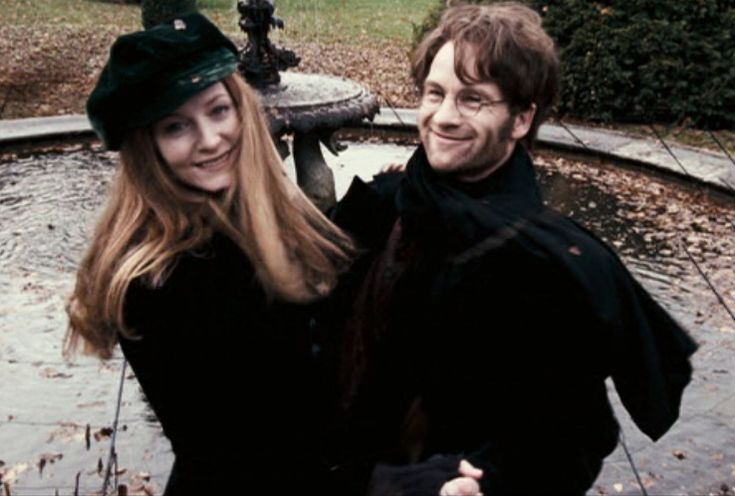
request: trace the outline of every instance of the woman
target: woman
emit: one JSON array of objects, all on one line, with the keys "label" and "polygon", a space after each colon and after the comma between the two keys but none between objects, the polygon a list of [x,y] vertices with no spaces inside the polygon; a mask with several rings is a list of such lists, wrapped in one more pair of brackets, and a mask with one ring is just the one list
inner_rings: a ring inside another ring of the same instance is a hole
[{"label": "woman", "polygon": [[315,483],[321,466],[313,453],[320,415],[312,405],[324,404],[315,395],[306,304],[327,294],[351,259],[352,241],[328,221],[285,175],[253,92],[235,73],[238,52],[233,44],[202,15],[194,12],[144,31],[121,36],[113,45],[109,60],[86,105],[91,123],[109,149],[120,151],[120,166],[112,192],[78,272],[76,285],[68,307],[70,326],[66,344],[67,353],[79,347],[108,359],[118,341],[171,444],[176,458],[165,494],[226,494],[237,488],[251,494],[299,494]]}]

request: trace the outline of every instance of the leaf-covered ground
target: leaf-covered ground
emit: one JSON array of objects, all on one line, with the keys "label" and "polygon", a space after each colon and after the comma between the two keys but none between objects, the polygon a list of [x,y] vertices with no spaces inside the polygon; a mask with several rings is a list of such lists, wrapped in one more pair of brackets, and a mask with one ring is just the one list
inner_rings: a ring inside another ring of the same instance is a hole
[{"label": "leaf-covered ground", "polygon": [[[0,25],[0,118],[4,119],[84,113],[84,103],[106,59],[109,48],[117,35],[127,31],[126,27],[116,28],[108,25],[97,29],[65,25],[45,29],[32,25]],[[393,41],[356,43],[348,46],[343,44],[287,41],[287,48],[295,50],[302,60],[298,70],[344,76],[361,82],[381,98],[381,103],[397,106],[415,106],[414,93],[408,77],[407,45]]]}]

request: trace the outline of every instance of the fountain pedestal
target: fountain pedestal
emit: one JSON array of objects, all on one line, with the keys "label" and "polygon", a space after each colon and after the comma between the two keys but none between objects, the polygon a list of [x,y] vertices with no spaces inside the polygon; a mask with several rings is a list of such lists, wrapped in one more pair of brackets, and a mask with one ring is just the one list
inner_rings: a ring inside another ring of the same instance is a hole
[{"label": "fountain pedestal", "polygon": [[320,141],[335,155],[343,149],[334,138],[334,133],[341,127],[358,123],[366,117],[372,119],[378,111],[377,98],[356,82],[343,78],[313,74],[291,73],[281,73],[281,83],[260,89],[263,106],[269,121],[271,133],[283,155],[288,154],[283,135],[293,134],[293,152],[298,184],[320,209],[325,210],[336,202],[333,174],[327,165],[321,152]]},{"label": "fountain pedestal", "polygon": [[340,148],[333,136],[337,129],[351,123],[358,123],[366,117],[372,119],[379,109],[377,99],[358,84],[347,79],[313,74],[279,73],[298,64],[300,60],[292,51],[276,47],[267,39],[270,28],[283,28],[284,24],[282,20],[274,16],[275,8],[272,0],[238,0],[237,11],[242,15],[238,25],[248,35],[248,41],[240,53],[239,71],[251,85],[260,91],[264,108],[268,116],[272,135],[284,159],[289,153],[286,142],[282,139],[285,134],[293,134],[293,152],[298,184],[319,208],[324,211],[336,203],[333,174],[324,161],[319,142],[324,143],[330,151],[336,155]]}]

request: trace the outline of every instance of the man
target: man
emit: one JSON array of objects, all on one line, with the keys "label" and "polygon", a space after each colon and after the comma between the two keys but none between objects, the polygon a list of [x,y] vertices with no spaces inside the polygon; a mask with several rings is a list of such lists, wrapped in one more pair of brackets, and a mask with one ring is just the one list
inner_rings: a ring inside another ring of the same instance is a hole
[{"label": "man", "polygon": [[553,43],[542,28],[539,15],[517,3],[451,7],[414,53],[413,74],[421,95],[418,122],[421,144],[402,174],[382,174],[369,184],[356,180],[333,215],[369,252],[343,290],[344,327],[336,346],[341,358],[341,405],[345,420],[337,432],[336,477],[351,478],[355,495],[368,486],[373,495],[548,494],[582,494],[595,482],[604,458],[616,447],[619,429],[606,394],[605,378],[612,377],[623,402],[642,431],[657,440],[677,419],[681,395],[692,374],[688,359],[697,346],[630,275],[613,252],[588,231],[544,206],[528,152],[539,126],[556,97],[558,62]]}]

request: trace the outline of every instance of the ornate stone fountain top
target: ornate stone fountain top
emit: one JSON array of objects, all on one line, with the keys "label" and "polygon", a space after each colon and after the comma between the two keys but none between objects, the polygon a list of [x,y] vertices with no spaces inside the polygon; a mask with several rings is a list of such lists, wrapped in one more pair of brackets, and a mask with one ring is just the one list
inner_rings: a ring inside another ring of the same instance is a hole
[{"label": "ornate stone fountain top", "polygon": [[291,51],[275,47],[267,37],[271,28],[283,29],[283,21],[274,16],[275,10],[272,0],[239,0],[237,6],[241,19],[238,24],[248,37],[248,42],[240,54],[239,70],[248,82],[260,91],[263,107],[269,119],[270,130],[283,157],[289,153],[286,141],[280,138],[285,134],[293,134],[293,151],[298,183],[320,208],[325,209],[335,202],[334,184],[333,177],[323,158],[319,143],[324,143],[331,152],[336,154],[342,147],[333,139],[333,133],[341,127],[361,121],[365,117],[372,119],[379,109],[377,99],[358,83],[345,78],[313,74],[280,72],[297,65],[300,59]]},{"label": "ornate stone fountain top", "polygon": [[238,0],[237,9],[241,16],[239,26],[248,35],[248,42],[240,54],[240,62],[239,69],[241,73],[252,86],[260,89],[280,82],[279,71],[284,71],[292,67],[296,67],[300,61],[293,51],[275,47],[268,38],[268,33],[272,27],[282,29],[284,25],[282,20],[274,16],[275,8],[271,0]]}]

